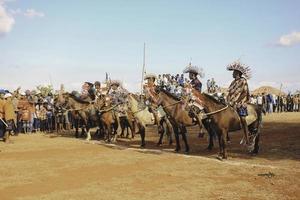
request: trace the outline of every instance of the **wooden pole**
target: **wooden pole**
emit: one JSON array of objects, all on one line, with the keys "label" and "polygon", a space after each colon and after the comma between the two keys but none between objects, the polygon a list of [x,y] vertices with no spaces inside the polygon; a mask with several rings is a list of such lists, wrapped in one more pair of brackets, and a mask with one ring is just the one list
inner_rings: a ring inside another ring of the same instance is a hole
[{"label": "wooden pole", "polygon": [[145,51],[146,45],[144,42],[143,56],[143,64],[142,73],[141,88],[141,95],[143,92],[143,83],[144,79],[145,65]]}]

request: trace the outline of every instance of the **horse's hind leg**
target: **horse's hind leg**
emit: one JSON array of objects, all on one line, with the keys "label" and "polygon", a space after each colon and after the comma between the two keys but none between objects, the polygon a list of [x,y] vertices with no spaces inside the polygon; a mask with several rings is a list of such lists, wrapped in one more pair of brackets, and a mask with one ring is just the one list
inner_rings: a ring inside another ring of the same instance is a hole
[{"label": "horse's hind leg", "polygon": [[175,135],[176,147],[175,152],[179,152],[181,149],[179,139],[179,130],[178,126],[173,126],[174,134]]},{"label": "horse's hind leg", "polygon": [[142,148],[145,147],[145,127],[139,123],[138,122],[138,126],[141,139],[141,146]]},{"label": "horse's hind leg", "polygon": [[158,132],[160,136],[159,140],[157,144],[157,146],[163,145],[162,144],[162,142],[165,130],[164,131],[163,120],[160,120],[158,127]]},{"label": "horse's hind leg", "polygon": [[182,138],[185,144],[186,149],[185,152],[185,153],[189,153],[189,147],[186,134],[187,132],[186,127],[184,126],[182,126],[181,130]]},{"label": "horse's hind leg", "polygon": [[222,133],[222,140],[223,154],[223,159],[227,159],[227,138],[228,132],[223,130]]}]

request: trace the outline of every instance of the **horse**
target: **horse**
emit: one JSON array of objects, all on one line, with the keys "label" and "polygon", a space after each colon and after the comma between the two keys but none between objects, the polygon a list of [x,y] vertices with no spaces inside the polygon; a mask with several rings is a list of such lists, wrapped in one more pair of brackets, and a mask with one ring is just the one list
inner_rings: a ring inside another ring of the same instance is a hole
[{"label": "horse", "polygon": [[[234,108],[230,106],[218,101],[210,95],[196,91],[196,90],[192,89],[192,94],[196,97],[196,101],[203,106],[206,118],[209,124],[209,127],[217,134],[219,142],[219,149],[220,147],[218,158],[221,159],[227,159],[226,139],[228,135],[228,132],[232,132],[237,131],[243,129],[240,122],[240,118]],[[248,129],[253,139],[253,150],[250,152],[253,154],[257,154],[259,150],[260,126],[262,122],[262,108],[256,105],[252,104],[248,104],[248,110],[253,110],[254,113],[255,111],[256,117],[253,122],[248,125]]]},{"label": "horse", "polygon": [[77,114],[82,121],[82,125],[86,128],[86,133],[87,135],[86,140],[90,140],[91,139],[90,130],[91,126],[90,125],[89,120],[91,120],[99,124],[99,119],[97,115],[96,110],[93,104],[89,102],[83,100],[71,93],[63,93],[65,94],[60,94],[57,100],[57,102],[60,106],[69,111],[74,112]]},{"label": "horse", "polygon": [[116,115],[117,115],[115,109],[118,106],[116,105],[112,105],[109,103],[109,99],[104,95],[102,95],[96,100],[95,105],[95,106],[97,110],[97,114],[100,120],[100,122],[104,129],[106,133],[106,141],[110,143],[112,140],[111,141],[111,136],[113,136],[113,142],[114,141],[116,141],[117,135],[117,131],[119,123]]},{"label": "horse", "polygon": [[144,103],[139,96],[133,94],[129,94],[128,101],[129,108],[132,114],[136,121],[136,123],[139,129],[139,133],[141,138],[141,147],[145,147],[145,130],[146,126],[157,125],[158,129],[158,133],[160,134],[160,138],[156,146],[160,146],[162,143],[163,136],[165,132],[164,124],[166,127],[166,132],[169,137],[169,142],[170,146],[172,143],[172,139],[171,135],[172,129],[171,125],[166,117],[162,115],[159,115],[158,112],[150,112],[150,110]]},{"label": "horse", "polygon": [[119,119],[121,129],[121,133],[120,137],[124,137],[124,134],[125,128],[127,132],[126,137],[127,138],[129,138],[129,130],[127,129],[130,129],[131,133],[131,138],[134,138],[135,134],[135,122],[134,117],[132,112],[128,111],[127,112],[127,116],[120,116]]},{"label": "horse", "polygon": [[184,141],[185,145],[185,153],[189,153],[190,148],[189,147],[186,135],[187,131],[186,127],[198,125],[201,131],[202,127],[202,124],[196,123],[194,121],[190,116],[189,113],[190,112],[185,109],[186,108],[186,104],[180,99],[169,92],[161,88],[157,88],[156,93],[156,94],[150,92],[149,94],[152,96],[153,100],[157,105],[161,105],[169,117],[169,119],[173,127],[176,143],[176,147],[175,151],[178,152],[182,149],[181,148],[179,140],[179,134],[183,135],[182,136],[182,140]]}]

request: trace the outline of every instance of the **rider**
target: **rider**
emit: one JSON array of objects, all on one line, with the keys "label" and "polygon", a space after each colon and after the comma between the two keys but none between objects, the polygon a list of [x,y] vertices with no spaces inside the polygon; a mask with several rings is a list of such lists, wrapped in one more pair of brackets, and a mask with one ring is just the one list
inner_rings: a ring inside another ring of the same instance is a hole
[{"label": "rider", "polygon": [[232,82],[229,87],[228,93],[227,100],[229,104],[236,108],[238,114],[239,114],[242,126],[244,133],[244,137],[246,141],[246,144],[250,144],[249,143],[248,129],[246,121],[246,116],[248,115],[247,106],[248,101],[249,103],[250,96],[249,89],[247,81],[250,77],[250,69],[249,67],[242,64],[238,61],[237,61],[227,66],[227,70],[232,71],[233,71],[233,76],[234,80]]},{"label": "rider", "polygon": [[102,95],[101,84],[99,81],[95,81],[94,85],[95,89],[94,87],[95,93],[96,98],[98,98]]},{"label": "rider", "polygon": [[[197,76],[199,76],[203,79],[204,75],[203,69],[196,66],[192,66],[191,61],[188,66],[184,69],[183,73],[189,73],[190,83],[191,87],[201,93],[202,88],[202,84],[200,80],[199,80]],[[204,133],[203,132],[201,118],[200,120],[197,114],[201,112],[203,109],[203,107],[199,104],[197,102],[195,98],[192,94],[187,94],[190,95],[190,100],[192,103],[191,109],[189,111],[190,116],[193,120],[193,121],[199,125],[200,130],[199,137],[203,137]],[[197,110],[197,111],[194,110],[195,106]]]},{"label": "rider", "polygon": [[165,113],[157,112],[156,112],[154,107],[152,103],[153,103],[153,98],[156,98],[153,96],[152,95],[156,93],[155,90],[157,86],[156,87],[156,82],[157,76],[154,74],[149,74],[151,73],[147,74],[146,73],[144,80],[148,82],[144,85],[144,91],[147,92],[148,95],[150,95],[150,98],[147,98],[146,101],[146,105],[147,105],[150,112],[153,113],[154,118],[155,122],[155,124],[158,124],[159,120],[158,119],[159,116],[157,115],[161,115],[161,117],[165,116]]},{"label": "rider", "polygon": [[82,87],[82,89],[80,98],[84,100],[88,100],[89,97],[93,102],[95,100],[96,94],[95,96],[95,91],[93,87],[93,84],[89,82],[85,82]]},{"label": "rider", "polygon": [[118,109],[119,117],[126,116],[127,116],[127,100],[128,92],[124,89],[121,86],[121,82],[117,80],[112,80],[110,84],[110,90],[108,94],[109,94],[111,101],[111,102],[113,106],[118,106]]}]

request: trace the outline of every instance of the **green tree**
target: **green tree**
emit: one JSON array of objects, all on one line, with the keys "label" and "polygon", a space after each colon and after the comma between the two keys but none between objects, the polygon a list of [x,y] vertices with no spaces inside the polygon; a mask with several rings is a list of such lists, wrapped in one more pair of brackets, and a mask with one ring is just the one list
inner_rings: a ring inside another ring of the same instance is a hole
[{"label": "green tree", "polygon": [[50,93],[53,93],[53,87],[50,85],[46,85],[42,86],[44,85],[40,85],[36,87],[38,88],[37,89],[41,94],[41,95],[45,97],[46,96]]}]

